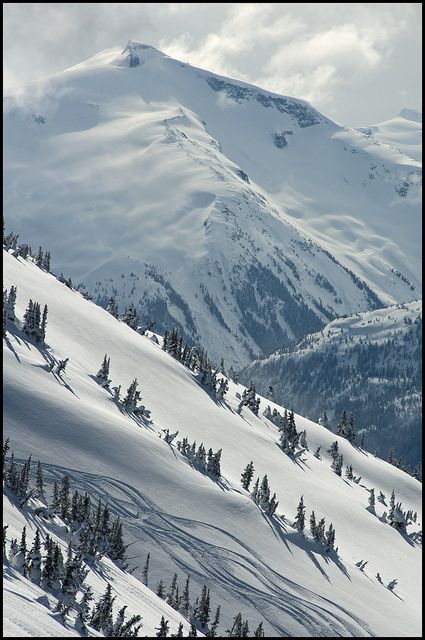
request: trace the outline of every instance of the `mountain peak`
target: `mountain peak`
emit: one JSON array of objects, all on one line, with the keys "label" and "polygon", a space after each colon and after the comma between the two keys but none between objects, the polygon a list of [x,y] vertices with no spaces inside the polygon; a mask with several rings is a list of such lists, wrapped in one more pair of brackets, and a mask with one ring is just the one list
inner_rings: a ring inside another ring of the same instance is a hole
[{"label": "mountain peak", "polygon": [[422,123],[422,113],[416,110],[407,108],[403,108],[398,115],[398,116],[411,121],[419,123]]}]

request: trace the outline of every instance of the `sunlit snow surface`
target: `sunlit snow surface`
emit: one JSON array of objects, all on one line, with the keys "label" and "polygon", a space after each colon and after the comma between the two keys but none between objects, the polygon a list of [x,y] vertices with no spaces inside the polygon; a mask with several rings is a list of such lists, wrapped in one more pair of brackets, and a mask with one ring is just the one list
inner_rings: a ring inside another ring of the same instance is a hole
[{"label": "sunlit snow surface", "polygon": [[[294,462],[277,447],[278,429],[261,415],[268,401],[262,400],[258,419],[246,408],[238,416],[236,392],[244,389],[232,383],[223,403],[217,402],[195,381],[192,373],[154,344],[30,263],[4,254],[5,286],[17,285],[17,315],[21,320],[29,298],[49,306],[47,342],[54,357],[70,359],[62,382],[46,370],[43,354],[11,326],[4,343],[4,428],[18,459],[41,459],[49,483],[67,473],[72,486],[109,502],[114,514],[121,514],[135,564],[142,565],[148,551],[151,555],[150,583],[155,586],[162,577],[168,585],[175,570],[181,583],[190,572],[194,595],[205,581],[211,590],[212,606],[222,603],[221,631],[227,629],[238,610],[249,622],[251,632],[262,619],[267,636],[380,636],[403,637],[420,635],[420,547],[378,519],[387,508],[377,502],[377,517],[367,511],[369,488],[384,492],[388,500],[393,488],[404,509],[417,510],[421,524],[421,484],[396,468],[358,449],[311,421],[295,415],[297,430],[306,429],[309,448],[302,461]],[[4,614],[9,635],[59,635],[58,623],[35,601],[39,590],[8,572]],[[108,393],[92,380],[106,352],[111,358],[110,376],[114,385],[120,383],[124,392],[135,376],[139,381],[144,404],[152,411],[153,423],[142,426],[120,412]],[[222,481],[217,483],[193,469],[177,450],[158,437],[167,428],[216,450],[222,448]],[[300,495],[304,495],[307,519],[312,509],[335,527],[339,561],[329,558],[307,535],[304,539],[291,527]],[[157,600],[122,576],[106,566],[130,613],[142,613],[145,625],[140,634],[150,633],[162,614]],[[240,486],[240,473],[251,459],[257,476],[266,474],[279,500],[278,515],[286,518],[269,521]],[[326,449],[337,439],[346,464],[352,464],[355,475],[363,477],[358,485],[334,475]],[[10,523],[14,537],[20,533],[21,518],[6,500],[5,523]],[[391,593],[374,578],[378,571],[385,584],[397,577],[396,593]],[[360,560],[369,561],[363,574],[354,564]],[[322,461],[311,454],[321,444]],[[408,533],[422,528],[420,524],[408,527]],[[99,593],[103,591],[105,582],[96,584]]]}]

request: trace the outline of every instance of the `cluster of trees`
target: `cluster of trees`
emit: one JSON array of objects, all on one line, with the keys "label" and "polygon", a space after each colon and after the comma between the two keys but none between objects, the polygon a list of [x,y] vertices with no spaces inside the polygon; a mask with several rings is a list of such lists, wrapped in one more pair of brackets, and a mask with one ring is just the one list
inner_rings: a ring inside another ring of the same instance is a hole
[{"label": "cluster of trees", "polygon": [[[321,518],[318,522],[315,515],[314,509],[311,513],[309,520],[309,524],[310,532],[316,542],[322,543],[325,547],[327,552],[333,551],[335,544],[335,530],[331,522],[327,530],[326,530],[325,518]],[[304,529],[304,517],[302,514],[303,508],[302,497],[296,514]],[[336,552],[339,551],[337,547]]]},{"label": "cluster of trees", "polygon": [[[262,477],[261,485],[258,476],[257,478],[250,496],[255,503],[262,509],[263,509],[268,516],[271,517],[275,514],[278,504],[275,493],[270,497],[271,493],[267,475],[267,474]],[[254,468],[252,460],[246,467],[242,473],[241,478],[242,487],[248,491],[254,474]]]},{"label": "cluster of trees", "polygon": [[244,389],[240,402],[237,408],[237,413],[240,414],[243,406],[247,406],[257,417],[258,415],[260,404],[260,398],[256,396],[256,392],[254,384],[251,382],[249,389]]},{"label": "cluster of trees", "polygon": [[[48,310],[47,305],[44,305],[43,313],[41,313],[41,308],[39,302],[34,302],[30,299],[23,317],[22,331],[30,338],[44,345],[46,332]],[[15,312],[16,299],[17,293],[17,287],[12,285],[9,291],[6,288],[3,292],[3,336],[6,336],[7,322],[17,323],[17,318]]]},{"label": "cluster of trees", "polygon": [[342,413],[341,418],[339,422],[337,427],[336,434],[345,438],[351,443],[353,444],[356,438],[356,434],[354,428],[354,420],[352,412],[348,418],[345,409]]},{"label": "cluster of trees", "polygon": [[293,409],[289,412],[285,409],[283,416],[275,409],[271,410],[269,404],[264,412],[264,416],[272,422],[278,427],[280,434],[279,443],[281,448],[286,454],[297,458],[304,450],[309,450],[306,435],[306,430],[299,432],[297,431],[295,421]]},{"label": "cluster of trees", "polygon": [[50,272],[50,264],[51,258],[50,251],[43,251],[42,247],[40,246],[37,253],[34,253],[30,245],[23,243],[18,244],[19,235],[12,232],[5,234],[3,223],[3,247],[8,251],[12,251],[15,256],[20,256],[26,259],[30,256],[37,266],[45,271]]},{"label": "cluster of trees", "polygon": [[[221,476],[221,470],[220,465],[222,449],[220,449],[214,453],[211,447],[207,452],[202,442],[197,449],[196,440],[190,445],[187,438],[183,438],[182,440],[176,442],[177,449],[186,457],[191,461],[192,465],[203,473],[209,474],[213,478],[218,480]],[[178,433],[178,431],[173,434],[170,434],[167,428],[164,438],[167,443],[171,443]]]},{"label": "cluster of trees", "polygon": [[343,455],[339,452],[339,448],[338,441],[334,441],[331,445],[327,452],[331,455],[332,459],[331,468],[338,476],[342,476],[343,460]]},{"label": "cluster of trees", "polygon": [[[217,637],[217,631],[220,619],[220,604],[216,608],[214,617],[211,616],[210,589],[204,584],[202,587],[200,595],[196,597],[195,601],[191,605],[190,588],[190,575],[187,576],[183,589],[179,589],[177,572],[175,573],[171,581],[169,588],[165,589],[162,579],[158,585],[156,590],[156,594],[163,599],[172,607],[183,615],[191,624],[191,629],[189,633],[189,637],[197,636],[197,630],[200,630],[207,637]],[[249,631],[248,622],[243,620],[240,612],[235,615],[231,629],[226,630],[227,637],[248,637]],[[156,637],[166,637],[168,634],[168,622],[163,617]],[[254,633],[254,637],[264,637],[263,625],[260,623]],[[178,632],[174,637],[182,637],[182,625],[180,625]],[[222,638],[222,633],[218,635]]]},{"label": "cluster of trees", "polygon": [[[138,417],[144,417],[149,419],[151,414],[149,410],[143,405],[138,404],[141,400],[141,392],[137,389],[138,385],[137,379],[135,378],[127,389],[127,393],[122,400],[120,397],[121,386],[116,386],[112,388],[113,398],[121,408],[128,413]],[[110,390],[111,379],[109,379],[110,359],[106,353],[99,370],[96,374],[95,377],[98,383],[104,388]]]},{"label": "cluster of trees", "polygon": [[144,326],[140,326],[140,317],[134,304],[132,303],[126,308],[120,318],[117,302],[112,295],[107,302],[106,310],[114,317],[118,319],[119,318],[131,328],[139,333],[144,334],[148,330],[152,330],[155,325],[155,322],[146,322]]}]

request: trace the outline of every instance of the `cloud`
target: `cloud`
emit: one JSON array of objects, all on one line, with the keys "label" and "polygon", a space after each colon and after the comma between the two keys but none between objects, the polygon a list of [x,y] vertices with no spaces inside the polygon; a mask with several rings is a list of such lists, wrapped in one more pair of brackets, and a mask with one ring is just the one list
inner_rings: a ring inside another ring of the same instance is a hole
[{"label": "cloud", "polygon": [[59,71],[92,56],[100,50],[114,46],[124,46],[129,39],[154,45],[169,55],[211,71],[257,84],[270,90],[307,99],[347,124],[369,124],[386,119],[405,106],[420,108],[421,6],[416,3],[80,3],[5,3],[4,56],[5,87]]}]

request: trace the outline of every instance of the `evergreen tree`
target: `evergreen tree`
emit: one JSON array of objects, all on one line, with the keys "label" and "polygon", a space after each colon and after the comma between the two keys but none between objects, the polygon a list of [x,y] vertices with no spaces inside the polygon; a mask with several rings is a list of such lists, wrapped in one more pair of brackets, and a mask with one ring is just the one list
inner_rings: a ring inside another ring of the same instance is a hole
[{"label": "evergreen tree", "polygon": [[43,251],[42,252],[42,248],[40,245],[38,252],[36,256],[35,261],[37,267],[42,268],[44,260]]},{"label": "evergreen tree", "polygon": [[43,309],[43,313],[39,332],[39,339],[42,343],[43,345],[45,342],[46,333],[47,319],[48,309],[47,304],[46,304]]},{"label": "evergreen tree", "polygon": [[51,258],[50,251],[46,251],[44,255],[43,261],[42,268],[48,272],[50,272],[50,266]]},{"label": "evergreen tree", "polygon": [[305,508],[303,500],[303,496],[301,496],[297,509],[297,511],[296,518],[294,522],[293,527],[302,533],[303,533],[305,525]]},{"label": "evergreen tree", "polygon": [[259,490],[259,478],[257,478],[252,492],[251,492],[250,496],[255,503],[258,504],[259,502],[258,498]]},{"label": "evergreen tree", "polygon": [[395,518],[394,520],[395,506],[395,496],[394,489],[391,494],[390,501],[390,506],[388,516],[389,525],[394,526]]},{"label": "evergreen tree", "polygon": [[370,491],[370,494],[368,500],[369,505],[368,509],[373,513],[375,513],[375,493],[373,487]]},{"label": "evergreen tree", "polygon": [[150,557],[150,553],[148,553],[147,556],[145,564],[143,570],[143,584],[146,586],[148,586],[148,577],[149,567]]},{"label": "evergreen tree", "polygon": [[35,324],[34,305],[33,301],[30,299],[27,307],[23,317],[24,322],[23,324],[22,331],[29,337],[33,337],[35,330]]},{"label": "evergreen tree", "polygon": [[397,579],[394,579],[388,583],[387,588],[388,589],[391,591],[393,591],[393,590],[397,584],[398,583]]},{"label": "evergreen tree", "polygon": [[61,360],[59,361],[55,370],[56,373],[59,374],[62,372],[64,372],[67,364],[69,360],[69,358],[64,359],[66,360]]},{"label": "evergreen tree", "polygon": [[317,541],[324,543],[326,542],[325,531],[325,518],[321,518],[317,525],[315,534],[314,539]]},{"label": "evergreen tree", "polygon": [[210,596],[209,589],[204,585],[203,585],[196,618],[204,627],[207,624],[210,618],[209,613],[210,615]]},{"label": "evergreen tree", "polygon": [[246,467],[241,476],[242,487],[246,490],[249,490],[249,486],[252,480],[254,472],[254,468],[252,460]]},{"label": "evergreen tree", "polygon": [[15,310],[16,298],[17,292],[17,288],[12,285],[9,292],[6,305],[6,316],[7,320],[14,322],[16,321]]},{"label": "evergreen tree", "polygon": [[220,616],[220,609],[221,609],[220,605],[218,605],[216,611],[213,622],[212,623],[210,627],[210,628],[206,634],[206,637],[216,637],[217,635],[217,629],[219,624]]},{"label": "evergreen tree", "polygon": [[135,307],[132,302],[129,307],[126,308],[122,317],[123,322],[125,322],[128,326],[134,330],[137,330],[139,323],[139,316]]},{"label": "evergreen tree", "polygon": [[183,624],[180,622],[176,633],[175,634],[171,634],[171,637],[183,637]]},{"label": "evergreen tree", "polygon": [[343,464],[343,456],[342,454],[338,454],[334,459],[331,465],[331,467],[338,476],[341,476],[342,472]]},{"label": "evergreen tree", "polygon": [[321,456],[320,452],[321,446],[319,446],[316,450],[313,455],[318,459],[321,460]]},{"label": "evergreen tree", "polygon": [[109,373],[110,362],[110,358],[107,357],[107,354],[105,354],[102,364],[99,370],[96,375],[102,386],[103,387],[108,387],[111,381],[111,380],[108,379]]},{"label": "evergreen tree", "polygon": [[68,521],[70,514],[70,483],[69,476],[65,475],[61,481],[59,492],[60,508],[60,515],[63,521]]},{"label": "evergreen tree", "polygon": [[326,543],[326,551],[328,552],[334,549],[335,536],[335,532],[332,523],[329,526],[328,530],[326,533],[326,539],[325,537]]},{"label": "evergreen tree", "polygon": [[242,629],[243,625],[242,616],[240,612],[234,617],[233,622],[231,629],[226,630],[226,633],[228,633],[228,637],[242,637]]},{"label": "evergreen tree", "polygon": [[7,289],[3,291],[3,337],[6,337],[7,333]]},{"label": "evergreen tree", "polygon": [[155,636],[161,638],[167,637],[169,629],[169,625],[168,621],[165,620],[164,616],[162,616],[160,622],[159,627],[155,628],[158,632]]},{"label": "evergreen tree", "polygon": [[356,438],[356,435],[354,427],[354,421],[353,414],[350,414],[347,425],[345,431],[345,436],[348,441],[353,444]]},{"label": "evergreen tree", "polygon": [[316,534],[316,528],[317,528],[315,515],[314,510],[313,510],[310,516],[309,525],[310,523],[310,531],[313,537],[315,538]]},{"label": "evergreen tree", "polygon": [[191,624],[191,627],[189,632],[188,637],[197,637],[197,631],[195,626],[192,622]]},{"label": "evergreen tree", "polygon": [[177,573],[174,574],[174,575],[165,599],[167,603],[171,606],[173,606],[175,602],[175,597],[177,586]]},{"label": "evergreen tree", "polygon": [[127,394],[123,401],[123,405],[126,410],[131,413],[136,409],[138,400],[141,400],[140,393],[137,389],[138,382],[135,378],[127,390]]},{"label": "evergreen tree", "polygon": [[354,478],[353,472],[352,465],[348,465],[347,467],[346,465],[345,475],[349,480],[353,480]]},{"label": "evergreen tree", "polygon": [[164,587],[163,582],[161,579],[157,587],[156,594],[156,595],[162,599],[165,599],[165,591]]},{"label": "evergreen tree", "polygon": [[254,633],[254,637],[265,637],[264,631],[263,628],[263,624],[264,623],[260,622]]},{"label": "evergreen tree", "polygon": [[269,502],[269,504],[266,510],[267,515],[270,517],[274,515],[279,503],[276,499],[276,494],[275,492]]},{"label": "evergreen tree", "polygon": [[342,413],[341,418],[337,426],[336,434],[343,437],[346,437],[346,430],[348,422],[346,413],[345,409]]},{"label": "evergreen tree", "polygon": [[35,583],[39,585],[41,580],[41,546],[40,535],[37,527],[33,543],[33,545],[28,554],[28,572],[30,580]]},{"label": "evergreen tree", "polygon": [[106,309],[113,317],[118,318],[118,308],[115,299],[111,296],[109,299],[108,304]]},{"label": "evergreen tree", "polygon": [[185,585],[180,603],[180,610],[182,614],[187,618],[189,617],[190,609],[190,575],[188,575],[186,580]]},{"label": "evergreen tree", "polygon": [[102,631],[106,636],[110,636],[112,634],[113,622],[113,603],[116,597],[112,597],[111,586],[108,582],[106,591],[95,606],[91,615],[90,624],[96,631]]},{"label": "evergreen tree", "polygon": [[327,451],[331,456],[334,462],[339,454],[339,448],[338,441],[336,441],[332,443],[330,447]]},{"label": "evergreen tree", "polygon": [[10,448],[9,442],[10,438],[9,437],[4,441],[3,446],[3,472],[4,470],[6,459],[7,454]]},{"label": "evergreen tree", "polygon": [[45,497],[43,472],[41,464],[39,460],[38,460],[37,464],[36,475],[36,479],[35,484],[37,492],[37,496],[41,499],[44,500]]}]

